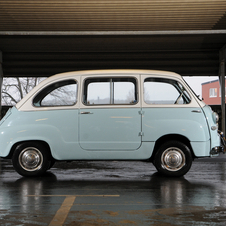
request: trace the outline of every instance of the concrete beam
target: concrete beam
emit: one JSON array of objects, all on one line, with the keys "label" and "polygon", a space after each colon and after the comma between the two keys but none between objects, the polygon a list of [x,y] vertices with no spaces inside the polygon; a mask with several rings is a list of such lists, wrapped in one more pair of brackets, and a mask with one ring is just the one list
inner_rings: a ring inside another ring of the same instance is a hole
[{"label": "concrete beam", "polygon": [[225,72],[226,54],[226,44],[220,51],[219,55],[220,59],[219,77],[221,89],[221,101],[222,119],[222,127],[221,129],[225,135],[226,131],[226,117],[225,100]]},{"label": "concrete beam", "polygon": [[226,34],[226,29],[221,29],[223,30],[177,30],[173,31],[169,30],[161,31],[0,31],[0,35],[4,35],[9,36],[9,35],[18,36],[73,36],[88,35],[86,36],[93,35],[151,35],[201,35],[205,35],[222,34]]}]

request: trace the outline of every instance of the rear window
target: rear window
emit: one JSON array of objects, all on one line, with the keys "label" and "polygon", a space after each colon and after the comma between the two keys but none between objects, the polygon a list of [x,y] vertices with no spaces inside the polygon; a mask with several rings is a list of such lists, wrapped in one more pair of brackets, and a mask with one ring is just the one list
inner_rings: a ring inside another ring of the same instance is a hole
[{"label": "rear window", "polygon": [[77,82],[73,80],[66,80],[64,81],[60,81],[52,84],[46,87],[35,97],[33,101],[33,105],[37,107],[45,107],[64,106],[71,106],[76,104],[77,100]]}]

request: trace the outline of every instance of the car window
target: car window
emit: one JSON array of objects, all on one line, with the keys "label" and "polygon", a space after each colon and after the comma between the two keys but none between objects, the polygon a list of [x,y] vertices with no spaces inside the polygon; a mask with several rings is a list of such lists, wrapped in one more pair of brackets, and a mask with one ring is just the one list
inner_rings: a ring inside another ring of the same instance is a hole
[{"label": "car window", "polygon": [[65,81],[60,81],[52,84],[46,87],[35,97],[33,101],[33,105],[37,107],[43,107],[50,106],[48,107],[61,106],[70,106],[74,105],[77,101],[77,82],[73,80],[67,80]]},{"label": "car window", "polygon": [[137,90],[136,79],[134,78],[94,78],[90,79],[87,79],[84,84],[84,98],[83,100],[84,104],[89,105],[99,105],[120,104],[136,104],[137,102]]},{"label": "car window", "polygon": [[189,95],[185,89],[178,81],[170,79],[162,78],[146,78],[144,82],[144,101],[148,104],[172,104],[170,105],[177,104],[187,104],[191,102],[191,99]]}]

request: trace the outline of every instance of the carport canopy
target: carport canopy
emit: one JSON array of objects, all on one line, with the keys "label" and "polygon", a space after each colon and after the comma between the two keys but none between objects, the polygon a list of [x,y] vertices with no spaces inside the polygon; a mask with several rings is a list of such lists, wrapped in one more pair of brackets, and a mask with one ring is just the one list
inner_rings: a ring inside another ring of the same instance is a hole
[{"label": "carport canopy", "polygon": [[[76,70],[99,69],[152,69],[173,71],[185,76],[221,76],[221,85],[225,87],[226,25],[226,0],[176,0],[172,1],[168,0],[86,0],[39,0],[35,1],[25,0],[0,0],[0,69],[1,77],[22,77],[27,76],[36,77],[49,76],[57,73]],[[225,117],[225,89],[222,89],[222,113]]]}]

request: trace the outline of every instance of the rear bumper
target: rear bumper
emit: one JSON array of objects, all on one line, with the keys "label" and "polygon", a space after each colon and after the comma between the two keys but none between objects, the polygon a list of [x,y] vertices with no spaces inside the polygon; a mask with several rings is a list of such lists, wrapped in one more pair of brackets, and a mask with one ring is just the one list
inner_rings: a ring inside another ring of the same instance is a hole
[{"label": "rear bumper", "polygon": [[224,153],[225,155],[226,151],[226,140],[224,135],[223,132],[219,131],[218,131],[220,138],[221,143],[220,146],[217,146],[211,149],[213,150],[210,151],[210,155],[215,155],[220,153]]}]

